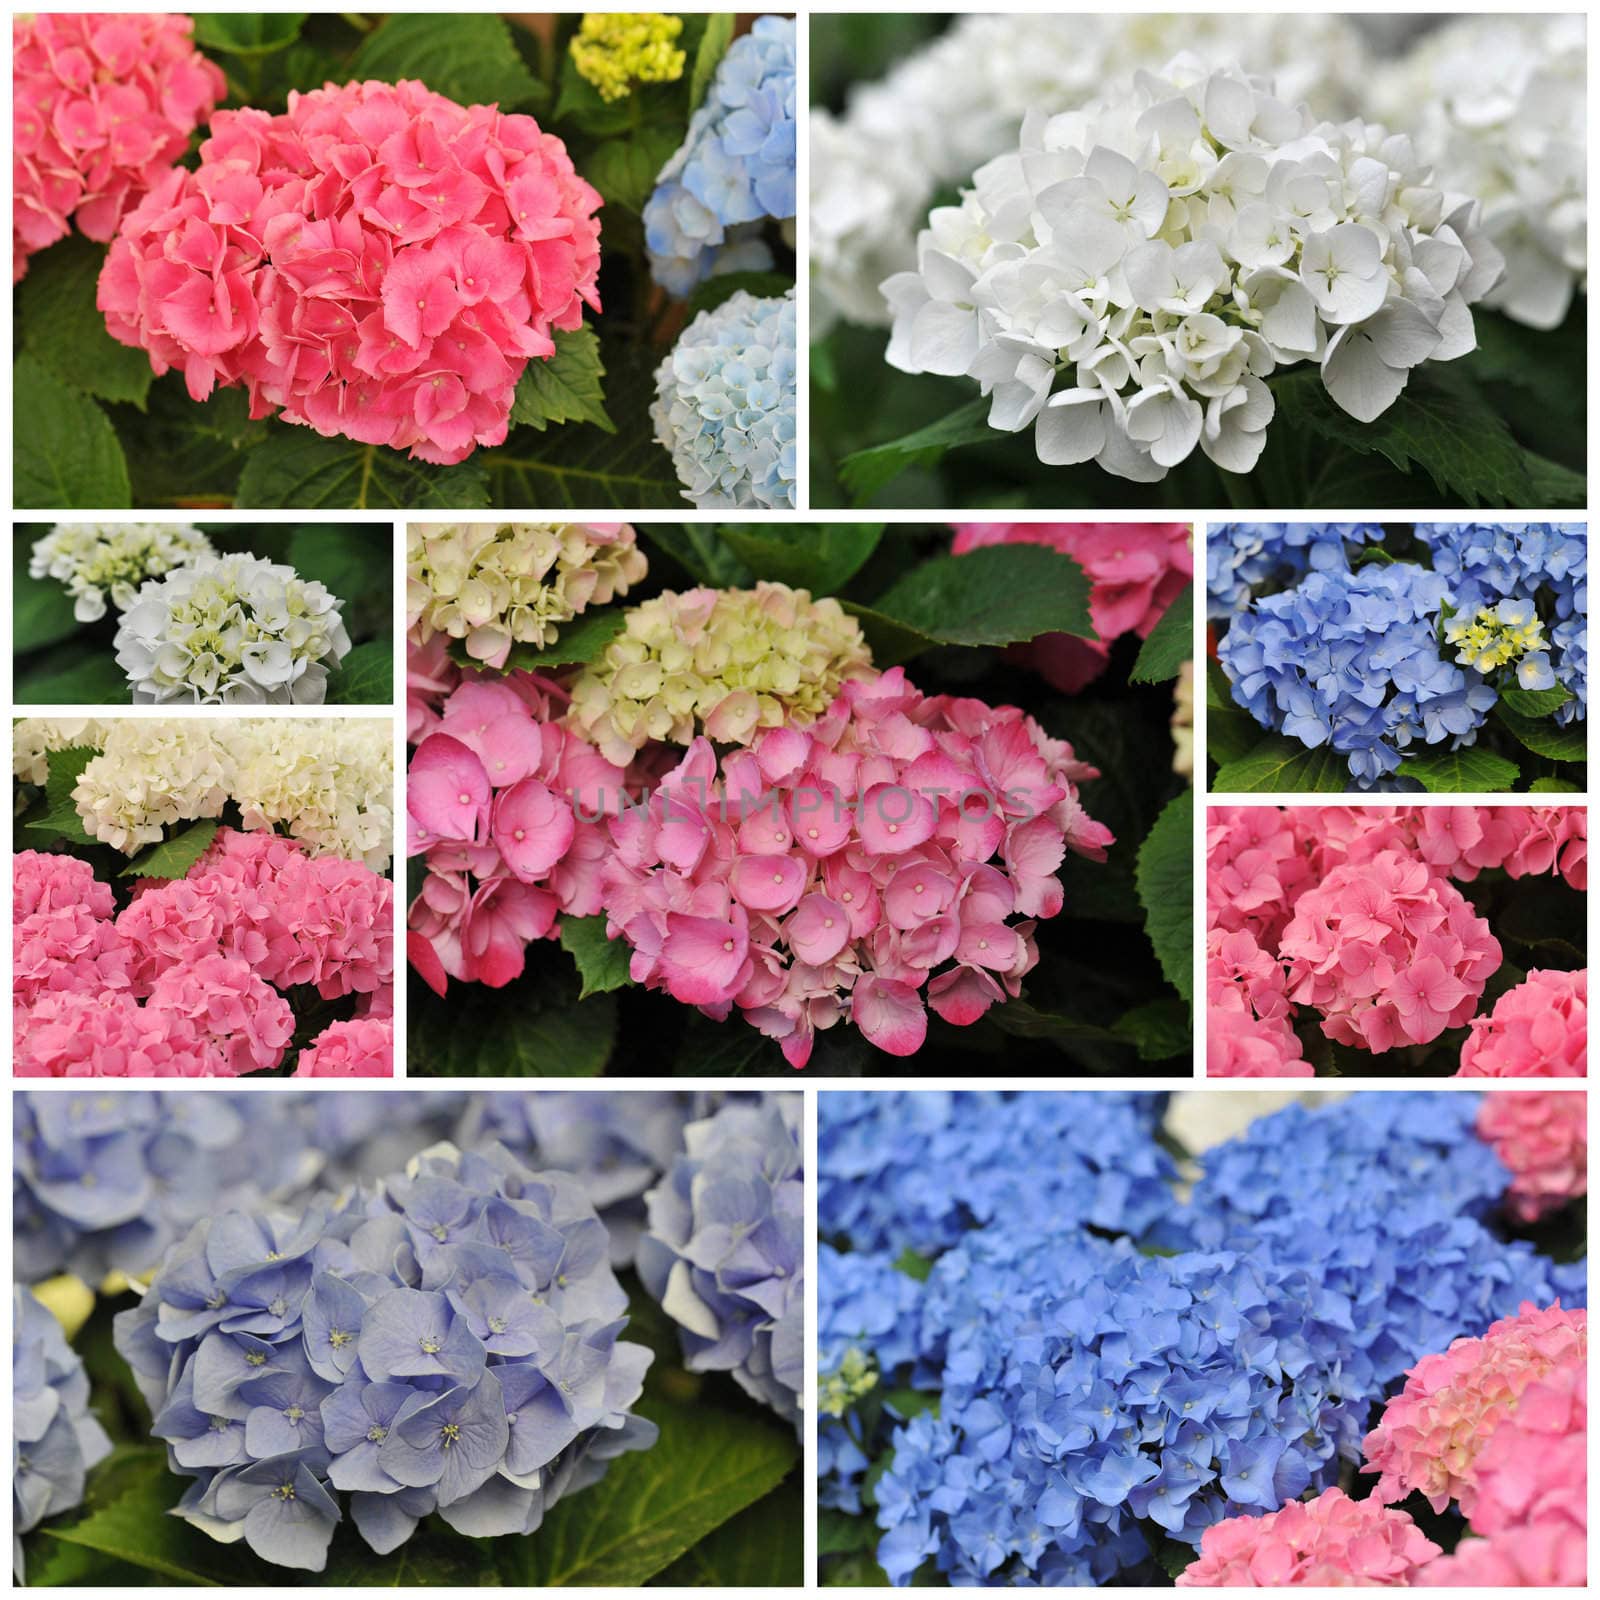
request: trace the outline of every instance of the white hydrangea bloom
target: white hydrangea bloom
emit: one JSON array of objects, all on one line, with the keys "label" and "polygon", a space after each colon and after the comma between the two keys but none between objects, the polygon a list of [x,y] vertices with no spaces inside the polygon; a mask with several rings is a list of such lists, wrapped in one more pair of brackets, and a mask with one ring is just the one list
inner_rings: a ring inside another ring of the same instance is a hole
[{"label": "white hydrangea bloom", "polygon": [[1359,36],[1346,17],[1314,14],[966,14],[924,49],[908,57],[883,79],[855,86],[843,116],[814,111],[810,127],[810,248],[815,338],[836,318],[870,325],[887,324],[891,315],[878,286],[886,276],[915,264],[915,236],[939,188],[966,182],[977,168],[1015,144],[1025,115],[1036,106],[1064,110],[1082,106],[1110,83],[1141,69],[1155,70],[1184,50],[1215,66],[1239,62],[1252,72],[1273,75],[1284,98],[1308,100],[1319,116],[1338,117],[1354,111],[1369,65]]},{"label": "white hydrangea bloom", "polygon": [[140,583],[214,553],[208,538],[196,528],[185,524],[149,523],[125,524],[92,523],[88,524],[60,524],[33,545],[29,570],[33,578],[49,577],[65,584],[74,601],[74,615],[79,622],[95,622],[106,614],[108,597],[119,611],[132,604]]},{"label": "white hydrangea bloom", "polygon": [[24,783],[42,786],[48,777],[48,754],[61,750],[76,747],[102,748],[109,724],[99,719],[79,718],[67,719],[22,718],[13,724],[14,777]]},{"label": "white hydrangea bloom", "polygon": [[1275,406],[1264,379],[1279,367],[1316,360],[1331,398],[1357,420],[1371,421],[1395,401],[1415,365],[1461,356],[1476,346],[1471,311],[1504,270],[1500,255],[1476,229],[1474,202],[1447,202],[1405,138],[1357,121],[1333,125],[1276,97],[1267,82],[1185,56],[1081,111],[1027,117],[1018,149],[981,167],[959,205],[935,209],[918,241],[918,266],[882,285],[895,317],[886,359],[902,371],[972,376],[990,399],[990,425],[1010,433],[1033,427],[1038,458],[1048,466],[1095,462],[1118,477],[1156,482],[1198,447],[1222,470],[1243,474],[1257,462]]},{"label": "white hydrangea bloom", "polygon": [[336,667],[352,646],[339,612],[344,603],[319,582],[301,579],[292,567],[245,554],[202,557],[144,585],[123,612],[115,639],[116,659],[129,678],[134,704],[320,704],[325,700],[329,666]]},{"label": "white hydrangea bloom", "polygon": [[1586,20],[1582,15],[1482,15],[1461,17],[1422,37],[1413,49],[1374,74],[1371,102],[1375,116],[1412,135],[1422,158],[1434,166],[1443,185],[1481,200],[1484,230],[1506,258],[1506,275],[1486,302],[1525,325],[1548,330],[1563,323],[1575,290],[1586,286],[1587,237]]},{"label": "white hydrangea bloom", "polygon": [[220,816],[232,789],[231,761],[224,740],[217,737],[224,725],[186,720],[129,717],[106,723],[101,752],[85,765],[72,794],[85,831],[128,856],[161,840],[167,829],[177,823]]}]

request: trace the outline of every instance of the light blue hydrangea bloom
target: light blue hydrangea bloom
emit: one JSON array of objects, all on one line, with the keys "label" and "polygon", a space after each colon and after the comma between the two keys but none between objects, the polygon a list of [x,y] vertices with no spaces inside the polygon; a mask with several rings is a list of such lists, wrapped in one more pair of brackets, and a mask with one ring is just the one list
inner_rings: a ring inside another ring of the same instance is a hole
[{"label": "light blue hydrangea bloom", "polygon": [[771,1092],[758,1103],[730,1105],[685,1129],[685,1151],[646,1198],[649,1227],[637,1250],[637,1269],[645,1287],[679,1326],[686,1367],[695,1372],[726,1371],[747,1393],[799,1427],[804,1374],[804,1185],[800,1144],[801,1096]]},{"label": "light blue hydrangea bloom", "polygon": [[13,1286],[13,1423],[14,1565],[19,1582],[23,1576],[20,1536],[36,1527],[44,1519],[73,1508],[83,1500],[86,1472],[109,1454],[112,1443],[88,1408],[89,1384],[81,1359],[68,1343],[57,1319],[25,1287]]},{"label": "light blue hydrangea bloom", "polygon": [[794,290],[780,298],[760,299],[742,290],[693,319],[655,375],[657,398],[651,410],[658,441],[670,451],[687,500],[704,509],[793,509],[796,471],[796,340]]},{"label": "light blue hydrangea bloom", "polygon": [[1350,571],[1350,546],[1382,541],[1385,532],[1381,525],[1369,523],[1233,523],[1210,526],[1206,535],[1207,585],[1207,616],[1214,621],[1226,621],[1247,608],[1252,598],[1286,586],[1309,571]]},{"label": "light blue hydrangea bloom", "polygon": [[656,188],[642,212],[652,276],[673,295],[684,296],[714,271],[763,269],[772,266],[771,254],[749,234],[763,218],[788,219],[796,215],[795,22],[787,17],[761,16],[750,32],[732,43],[688,129],[684,143],[659,174]]}]

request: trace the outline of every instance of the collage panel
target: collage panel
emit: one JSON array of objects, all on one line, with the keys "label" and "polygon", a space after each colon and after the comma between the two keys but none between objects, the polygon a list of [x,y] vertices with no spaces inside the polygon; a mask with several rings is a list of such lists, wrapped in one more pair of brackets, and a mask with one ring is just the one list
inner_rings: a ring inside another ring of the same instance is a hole
[{"label": "collage panel", "polygon": [[818,1468],[820,1581],[824,1586],[1581,1587],[1586,1559],[1586,1095],[1577,1090],[1274,1091],[1214,1088],[1172,1092],[823,1090],[818,1093]]},{"label": "collage panel", "polygon": [[[195,1090],[17,1091],[11,1097],[14,1181],[14,1505],[18,1579],[40,1587],[365,1586],[800,1586],[804,1578],[800,1397],[805,1383],[805,1144],[801,1095],[775,1092]],[[730,1229],[741,1239],[739,1279],[707,1268]]]}]

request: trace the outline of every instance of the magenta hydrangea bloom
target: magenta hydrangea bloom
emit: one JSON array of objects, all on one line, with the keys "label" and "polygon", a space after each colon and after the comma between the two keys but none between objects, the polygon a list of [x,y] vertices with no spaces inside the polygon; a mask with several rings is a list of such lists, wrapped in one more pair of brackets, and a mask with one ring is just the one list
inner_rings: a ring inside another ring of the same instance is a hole
[{"label": "magenta hydrangea bloom", "polygon": [[972,1024],[994,1003],[1016,995],[1035,960],[1034,925],[1062,910],[1063,888],[1056,872],[1068,850],[1101,861],[1113,835],[1084,811],[1077,786],[1099,774],[1017,709],[947,696],[924,697],[897,667],[873,681],[848,681],[823,717],[806,729],[772,728],[719,763],[710,742],[700,737],[643,806],[626,808],[609,823],[611,847],[602,867],[608,932],[632,945],[631,976],[721,1020],[736,1006],[751,1024],[779,1042],[792,1067],[807,1064],[816,1032],[848,1017],[875,1046],[899,1057],[916,1053],[925,1038],[927,1006],[955,1025]]},{"label": "magenta hydrangea bloom", "polygon": [[294,1076],[300,1078],[389,1077],[393,1073],[394,1031],[392,1019],[362,1017],[333,1023],[300,1053]]},{"label": "magenta hydrangea bloom", "polygon": [[190,135],[227,93],[224,73],[193,48],[190,17],[169,14],[39,13],[13,19],[13,281],[26,274],[29,256],[65,237],[73,220],[85,237],[104,242],[113,238],[124,215],[184,153]]},{"label": "magenta hydrangea bloom", "polygon": [[1531,1091],[1522,1093],[1488,1093],[1483,1096],[1476,1122],[1478,1135],[1491,1145],[1512,1176],[1505,1202],[1513,1215],[1529,1223],[1587,1193],[1587,1134],[1586,1095],[1577,1091]]},{"label": "magenta hydrangea bloom", "polygon": [[1459,1077],[1583,1077],[1587,1072],[1586,971],[1534,970],[1524,980],[1499,998],[1491,1014],[1472,1019],[1470,1036],[1462,1045]]},{"label": "magenta hydrangea bloom", "polygon": [[1391,1510],[1374,1500],[1352,1501],[1343,1490],[1331,1487],[1309,1502],[1293,1501],[1266,1515],[1229,1517],[1204,1530],[1199,1557],[1177,1576],[1177,1587],[1301,1587],[1408,1586],[1439,1553],[1439,1546],[1430,1541],[1405,1513]]},{"label": "magenta hydrangea bloom", "polygon": [[230,111],[215,115],[196,172],[172,168],[125,219],[99,279],[98,304],[113,338],[148,352],[154,371],[182,370],[191,396],[203,401],[217,385],[246,387],[255,418],[274,413],[323,434],[407,450],[417,459],[446,465],[505,439],[516,385],[528,361],[554,354],[553,333],[579,328],[585,304],[598,312],[599,196],[576,172],[564,144],[529,117],[488,106],[463,107],[413,81],[349,83],[291,96],[288,112]]}]

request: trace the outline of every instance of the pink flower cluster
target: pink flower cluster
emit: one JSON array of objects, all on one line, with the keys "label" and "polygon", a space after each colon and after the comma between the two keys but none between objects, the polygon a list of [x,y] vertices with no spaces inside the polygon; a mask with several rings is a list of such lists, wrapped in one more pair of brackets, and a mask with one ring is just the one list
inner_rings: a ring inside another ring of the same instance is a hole
[{"label": "pink flower cluster", "polygon": [[1291,1501],[1274,1513],[1228,1518],[1204,1530],[1199,1555],[1175,1580],[1178,1587],[1296,1587],[1409,1586],[1439,1554],[1439,1546],[1430,1541],[1405,1513],[1391,1510],[1374,1500],[1352,1501],[1342,1490],[1331,1487],[1309,1502]]},{"label": "pink flower cluster", "polygon": [[874,681],[848,681],[823,717],[806,729],[772,728],[719,763],[709,742],[698,738],[642,808],[626,808],[609,823],[612,845],[603,868],[608,933],[632,945],[631,976],[721,1020],[735,1006],[800,1069],[809,1060],[815,1031],[848,1017],[875,1046],[897,1056],[912,1055],[926,1037],[926,1004],[954,1025],[971,1025],[995,1002],[1014,997],[1037,957],[1032,928],[1061,910],[1064,892],[1056,871],[1068,850],[1101,861],[1113,836],[1082,809],[1077,785],[1099,774],[1017,709],[946,696],[924,697],[897,667]]},{"label": "pink flower cluster", "polygon": [[393,1018],[368,1016],[332,1023],[311,1045],[300,1053],[294,1076],[298,1078],[316,1077],[331,1078],[391,1076],[394,1050]]},{"label": "pink flower cluster", "polygon": [[1207,1007],[1208,1072],[1215,1076],[1250,1077],[1314,1077],[1314,1068],[1303,1058],[1301,1046],[1291,1024],[1283,967],[1258,944],[1248,927],[1229,931],[1214,927],[1208,936]]},{"label": "pink flower cluster", "polygon": [[1146,638],[1193,575],[1192,529],[1186,524],[1146,523],[956,523],[953,550],[957,555],[988,545],[1025,542],[1044,545],[1073,558],[1091,578],[1090,618],[1098,638],[1091,640],[1060,634],[1047,634],[1013,648],[1013,654],[1065,694],[1075,694],[1103,672],[1113,643],[1127,632]]},{"label": "pink flower cluster", "polygon": [[1586,1075],[1587,1037],[1586,1013],[1587,971],[1531,970],[1524,981],[1501,996],[1489,1016],[1473,1018],[1470,1036],[1461,1049],[1461,1077],[1581,1077]]},{"label": "pink flower cluster", "polygon": [[112,240],[124,215],[185,151],[189,136],[227,92],[223,72],[194,49],[189,17],[162,14],[42,13],[13,19],[13,281],[26,274],[29,257],[67,235],[72,219],[88,239]]},{"label": "pink flower cluster", "polygon": [[286,114],[247,110],[216,114],[196,172],[171,169],[125,219],[100,277],[98,304],[115,339],[148,352],[155,372],[182,369],[192,398],[207,399],[216,384],[246,386],[255,418],[279,408],[285,420],[446,465],[505,438],[516,385],[528,361],[554,354],[553,332],[577,329],[586,303],[598,311],[599,195],[577,175],[563,143],[527,117],[484,106],[463,107],[410,81],[354,83],[291,96]]},{"label": "pink flower cluster", "polygon": [[1476,1123],[1478,1135],[1491,1145],[1513,1177],[1506,1202],[1513,1215],[1529,1223],[1587,1192],[1587,1137],[1586,1096],[1576,1091],[1531,1091],[1516,1093],[1491,1093],[1484,1095]]},{"label": "pink flower cluster", "polygon": [[410,958],[427,983],[443,995],[448,977],[502,987],[522,974],[528,943],[555,935],[558,912],[588,917],[601,911],[601,864],[610,847],[599,819],[620,806],[629,774],[606,761],[595,748],[551,719],[552,697],[562,694],[556,686],[525,671],[494,679],[468,677],[450,689],[436,709],[432,694],[420,694],[412,707],[412,728],[423,731],[407,769],[408,855],[425,857],[427,877],[408,914]]},{"label": "pink flower cluster", "polygon": [[[324,1001],[356,996],[360,1019],[391,1018],[393,985],[392,885],[362,865],[333,857],[309,858],[299,845],[265,832],[239,833],[224,828],[184,880],[143,880],[119,915],[109,887],[96,881],[88,864],[68,856],[23,852],[14,859],[14,1029],[16,1072],[20,1076],[231,1076],[280,1066],[295,1033],[295,1012],[282,992],[314,989]],[[371,1074],[392,1073],[392,1028],[388,1055],[381,1058],[375,1044],[360,1053]]]}]

